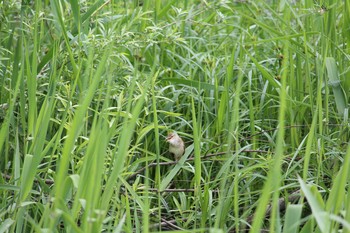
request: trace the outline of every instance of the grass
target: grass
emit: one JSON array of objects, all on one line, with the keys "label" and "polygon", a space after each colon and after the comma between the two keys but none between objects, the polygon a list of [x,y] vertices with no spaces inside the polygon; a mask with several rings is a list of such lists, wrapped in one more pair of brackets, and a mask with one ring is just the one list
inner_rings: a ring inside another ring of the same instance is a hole
[{"label": "grass", "polygon": [[[0,147],[2,175],[0,179],[0,232],[158,232],[162,231],[195,232],[350,232],[350,220],[348,184],[350,157],[348,111],[349,81],[350,1],[324,1],[319,3],[308,1],[150,1],[18,1],[0,2]],[[186,143],[186,154],[176,164],[167,152],[166,133],[176,130]]]}]

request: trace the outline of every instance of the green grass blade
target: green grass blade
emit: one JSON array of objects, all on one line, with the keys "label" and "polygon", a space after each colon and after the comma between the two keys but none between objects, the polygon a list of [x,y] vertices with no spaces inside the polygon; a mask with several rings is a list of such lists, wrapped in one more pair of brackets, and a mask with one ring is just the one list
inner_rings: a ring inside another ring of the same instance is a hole
[{"label": "green grass blade", "polygon": [[347,99],[346,97],[339,78],[338,71],[335,59],[332,57],[327,57],[325,61],[328,75],[329,83],[330,86],[332,87],[336,105],[337,107],[338,113],[340,116],[344,116],[345,109],[347,108]]},{"label": "green grass blade", "polygon": [[327,213],[324,208],[325,206],[321,197],[317,190],[313,192],[309,186],[299,177],[298,179],[301,187],[301,189],[307,199],[309,206],[311,207],[312,213],[321,231],[325,233],[330,231],[330,226],[331,226],[329,217]]},{"label": "green grass blade", "polygon": [[82,129],[85,114],[94,96],[94,94],[101,80],[100,78],[104,69],[104,65],[108,55],[108,52],[105,52],[96,72],[93,77],[92,82],[89,88],[86,92],[86,95],[84,99],[82,99],[81,104],[78,109],[71,125],[68,135],[67,139],[65,140],[62,157],[60,161],[59,169],[57,173],[57,177],[55,181],[56,185],[55,184],[56,189],[54,190],[54,194],[57,207],[61,206],[61,201],[65,194],[63,193],[64,189],[62,187],[64,186],[65,178],[67,172],[72,150],[74,146],[75,141]]},{"label": "green grass blade", "polygon": [[283,226],[283,233],[297,233],[299,228],[302,223],[301,219],[301,215],[303,206],[299,204],[297,205],[288,205],[286,210],[285,221],[284,225]]},{"label": "green grass blade", "polygon": [[181,168],[183,167],[184,163],[193,150],[194,149],[194,145],[191,145],[187,147],[184,154],[175,166],[169,173],[166,177],[163,178],[159,188],[160,192],[161,191],[165,190]]}]

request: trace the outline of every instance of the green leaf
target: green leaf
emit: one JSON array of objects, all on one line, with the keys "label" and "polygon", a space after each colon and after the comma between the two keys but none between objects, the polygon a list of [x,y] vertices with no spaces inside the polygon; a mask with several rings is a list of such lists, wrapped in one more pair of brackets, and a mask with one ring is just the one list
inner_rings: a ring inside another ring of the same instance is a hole
[{"label": "green leaf", "polygon": [[329,80],[328,85],[332,88],[337,108],[339,116],[343,116],[346,108],[347,108],[347,99],[341,84],[335,59],[332,57],[327,57],[325,61]]},{"label": "green leaf", "polygon": [[72,174],[74,175],[70,175],[69,177],[71,180],[74,187],[74,188],[78,188],[79,187],[79,183],[80,177],[78,174]]},{"label": "green leaf", "polygon": [[22,174],[21,179],[22,177],[21,184],[21,196],[20,200],[21,202],[25,200],[27,197],[32,187],[32,177],[34,177],[36,172],[36,169],[33,169],[32,165],[33,155],[27,154],[24,159]]},{"label": "green leaf", "polygon": [[283,233],[297,233],[297,231],[301,223],[301,216],[303,205],[299,204],[295,205],[288,205],[286,212],[285,221],[283,229]]},{"label": "green leaf", "polygon": [[70,0],[71,5],[72,9],[72,11],[75,23],[78,27],[79,29],[80,25],[81,21],[80,22],[81,17],[80,16],[80,12],[79,1],[74,0]]},{"label": "green leaf", "polygon": [[[215,85],[194,80],[190,80],[175,78],[164,78],[166,79],[162,79],[162,81],[168,81],[174,84],[181,84],[187,86],[193,87],[199,90],[214,90],[216,89]],[[219,91],[223,91],[224,89],[224,87],[223,86],[219,86],[218,89]]]},{"label": "green leaf", "polygon": [[264,78],[268,81],[269,81],[270,84],[277,89],[278,88],[280,88],[280,83],[276,81],[274,77],[266,70],[266,68],[261,65],[260,64],[248,51],[247,54],[250,58],[261,73],[263,77]]},{"label": "green leaf", "polygon": [[5,219],[0,225],[0,233],[10,232],[9,231],[9,229],[11,226],[15,221],[9,218]]},{"label": "green leaf", "polygon": [[325,233],[330,231],[330,220],[328,214],[325,210],[324,207],[324,203],[321,196],[319,192],[313,192],[311,188],[299,177],[298,178],[302,192],[303,192],[307,200],[310,207],[311,207],[312,213],[315,218],[318,225],[321,231]]},{"label": "green leaf", "polygon": [[162,181],[159,189],[162,191],[166,189],[169,184],[173,179],[178,172],[182,167],[184,163],[188,157],[191,153],[194,147],[193,143],[192,145],[188,146],[186,149],[185,153],[178,162],[175,166],[170,172]]}]

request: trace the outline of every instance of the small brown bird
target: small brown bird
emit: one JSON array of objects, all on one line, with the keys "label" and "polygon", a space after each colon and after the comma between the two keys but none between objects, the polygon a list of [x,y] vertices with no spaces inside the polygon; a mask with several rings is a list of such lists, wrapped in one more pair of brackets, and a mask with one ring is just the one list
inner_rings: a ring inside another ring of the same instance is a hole
[{"label": "small brown bird", "polygon": [[184,153],[185,149],[185,146],[183,141],[179,135],[175,132],[173,132],[167,135],[166,141],[169,143],[169,152],[174,155],[176,161],[177,161],[181,158]]}]

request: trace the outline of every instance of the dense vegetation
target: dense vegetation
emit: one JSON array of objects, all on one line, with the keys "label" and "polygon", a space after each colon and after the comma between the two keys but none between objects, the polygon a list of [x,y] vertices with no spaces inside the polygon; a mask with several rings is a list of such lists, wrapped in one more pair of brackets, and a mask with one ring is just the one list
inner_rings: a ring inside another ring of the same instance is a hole
[{"label": "dense vegetation", "polygon": [[[140,232],[172,230],[199,232],[350,232],[350,197],[348,186],[350,167],[348,101],[350,86],[349,58],[350,50],[350,1],[273,1],[154,0],[132,1],[101,0],[93,1],[44,0],[26,1],[0,1],[0,165],[2,173],[0,187],[0,232]],[[168,152],[165,136],[174,129],[183,138],[187,148],[185,154],[177,164]]]}]

